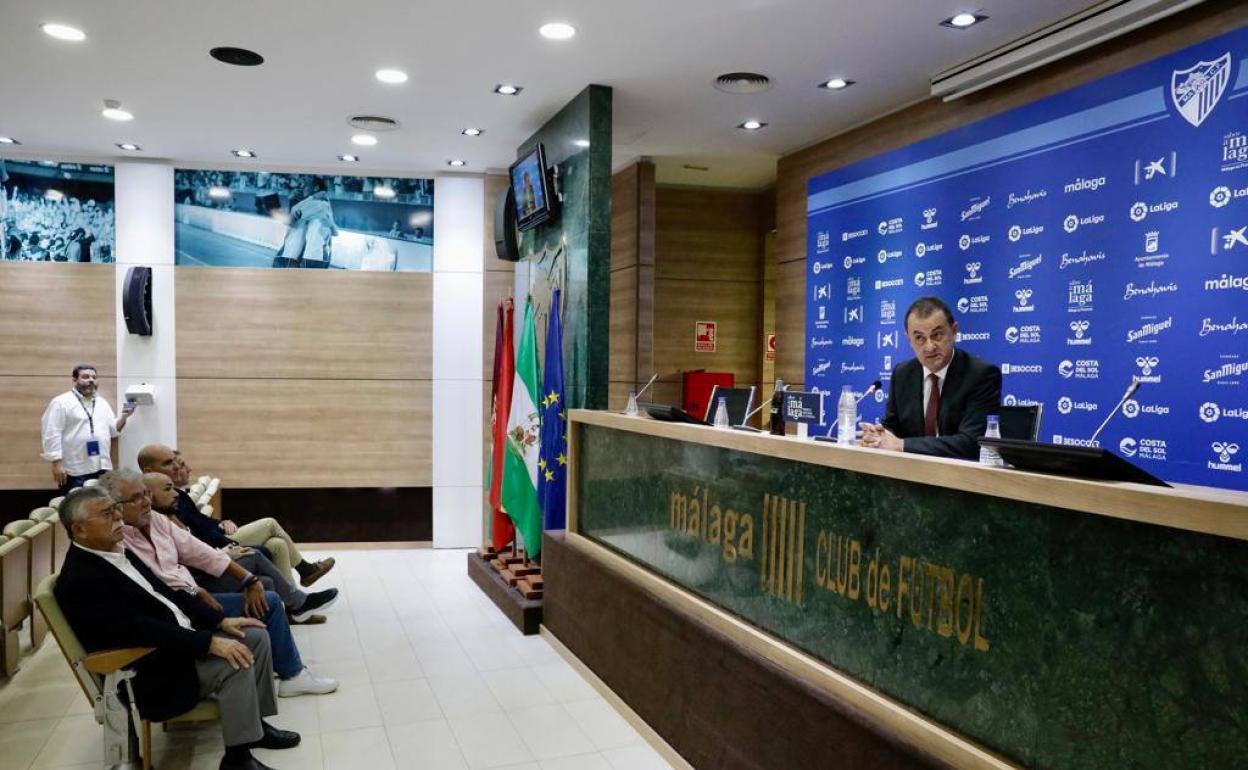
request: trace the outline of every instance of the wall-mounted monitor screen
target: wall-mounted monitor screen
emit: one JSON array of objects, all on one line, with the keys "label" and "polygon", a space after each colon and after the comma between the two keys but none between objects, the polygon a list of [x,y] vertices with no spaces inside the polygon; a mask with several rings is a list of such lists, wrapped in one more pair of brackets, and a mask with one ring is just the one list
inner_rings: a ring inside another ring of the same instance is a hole
[{"label": "wall-mounted monitor screen", "polygon": [[554,205],[547,179],[544,147],[540,143],[510,167],[510,177],[516,213],[517,227],[522,231],[530,229],[550,219],[554,213]]}]

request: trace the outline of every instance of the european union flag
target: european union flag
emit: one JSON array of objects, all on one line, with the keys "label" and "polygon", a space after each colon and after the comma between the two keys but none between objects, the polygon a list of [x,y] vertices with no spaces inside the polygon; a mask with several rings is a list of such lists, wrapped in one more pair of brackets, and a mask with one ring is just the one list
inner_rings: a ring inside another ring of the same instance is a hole
[{"label": "european union flag", "polygon": [[546,336],[543,386],[540,394],[541,420],[541,435],[538,468],[538,498],[543,511],[544,529],[566,529],[567,426],[562,353],[561,306],[561,290],[555,287],[552,296]]}]

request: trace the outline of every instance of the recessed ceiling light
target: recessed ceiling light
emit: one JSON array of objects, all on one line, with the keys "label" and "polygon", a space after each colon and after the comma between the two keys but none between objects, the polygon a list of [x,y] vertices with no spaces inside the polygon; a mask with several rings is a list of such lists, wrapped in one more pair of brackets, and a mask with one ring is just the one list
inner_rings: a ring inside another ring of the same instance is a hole
[{"label": "recessed ceiling light", "polygon": [[105,108],[102,111],[102,116],[108,119],[116,121],[129,121],[135,118],[133,114],[121,108],[121,103],[115,100],[109,99],[104,101]]},{"label": "recessed ceiling light", "polygon": [[500,84],[495,86],[494,92],[501,95],[516,96],[523,90],[524,87],[510,84]]},{"label": "recessed ceiling light", "polygon": [[344,162],[359,162],[359,157],[355,155],[351,154],[343,154],[337,156],[338,160]]},{"label": "recessed ceiling light", "polygon": [[124,151],[131,151],[129,152],[141,151],[141,147],[135,144],[131,143],[119,143],[115,145],[120,149]]},{"label": "recessed ceiling light", "polygon": [[462,167],[466,165],[466,161],[459,159],[452,159],[447,161],[448,166],[455,167]]},{"label": "recessed ceiling light", "polygon": [[854,85],[856,81],[848,80],[839,77],[837,78],[833,78],[823,83],[818,87],[829,90],[840,90],[848,87]]},{"label": "recessed ceiling light", "polygon": [[86,39],[86,34],[81,30],[67,25],[56,23],[46,23],[41,26],[42,31],[49,36],[59,40],[73,42],[80,42]]},{"label": "recessed ceiling light", "polygon": [[753,119],[745,121],[737,126],[740,129],[748,131],[757,131],[767,126],[769,124]]},{"label": "recessed ceiling light", "polygon": [[577,139],[573,141],[574,146],[582,148],[588,148],[591,144],[588,139]]},{"label": "recessed ceiling light", "polygon": [[376,137],[368,134],[357,134],[352,136],[351,141],[358,146],[375,146],[378,141]]},{"label": "recessed ceiling light", "polygon": [[988,19],[988,16],[978,13],[963,12],[955,15],[941,22],[941,25],[957,29],[965,29],[973,26]]},{"label": "recessed ceiling light", "polygon": [[235,157],[244,158],[255,158],[256,156],[255,152],[251,150],[245,149],[237,149],[232,151],[232,153]]},{"label": "recessed ceiling light", "polygon": [[0,136],[0,144],[15,145],[20,145],[21,142],[12,137],[6,136]]},{"label": "recessed ceiling light", "polygon": [[539,33],[544,37],[551,40],[567,40],[575,36],[576,30],[572,25],[565,22],[552,22],[542,25],[539,29]]},{"label": "recessed ceiling light", "polygon": [[408,75],[401,70],[389,68],[384,68],[376,71],[375,76],[378,81],[389,84],[402,84],[408,80]]},{"label": "recessed ceiling light", "polygon": [[384,199],[393,199],[396,195],[394,189],[388,186],[383,185],[374,186],[373,193],[374,197]]},{"label": "recessed ceiling light", "polygon": [[473,137],[481,135],[484,131],[482,129],[469,127],[470,128],[464,128],[461,132],[461,134],[466,136]]}]

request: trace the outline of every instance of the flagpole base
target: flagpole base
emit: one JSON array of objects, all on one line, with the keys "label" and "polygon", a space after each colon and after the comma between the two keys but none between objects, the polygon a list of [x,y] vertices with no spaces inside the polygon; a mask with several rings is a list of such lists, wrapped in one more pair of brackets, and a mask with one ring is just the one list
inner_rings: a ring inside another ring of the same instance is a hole
[{"label": "flagpole base", "polygon": [[[541,583],[540,575],[531,574],[527,576],[510,575],[515,583],[511,586],[486,558],[476,552],[467,554],[467,569],[470,578],[524,635],[538,635],[542,620]],[[532,584],[536,577],[537,585]]]}]

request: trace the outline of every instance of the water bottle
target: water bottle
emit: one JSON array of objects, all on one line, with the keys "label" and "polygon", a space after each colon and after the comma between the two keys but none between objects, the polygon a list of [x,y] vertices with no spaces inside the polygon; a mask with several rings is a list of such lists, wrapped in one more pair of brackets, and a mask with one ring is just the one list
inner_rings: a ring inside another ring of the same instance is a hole
[{"label": "water bottle", "polygon": [[855,432],[857,421],[857,405],[851,385],[844,385],[838,403],[837,445],[848,446],[854,444]]},{"label": "water bottle", "polygon": [[713,422],[714,428],[730,428],[730,423],[726,401],[726,397],[719,397],[714,416]]},{"label": "water bottle", "polygon": [[[1004,467],[1005,463],[998,452],[995,448],[981,445],[979,459],[979,464],[991,467]],[[989,415],[987,418],[987,426],[985,437],[990,438],[1000,438],[999,419],[999,415]]]},{"label": "water bottle", "polygon": [[639,411],[636,391],[631,391],[630,389],[628,400],[624,414],[627,416],[638,416]]}]

